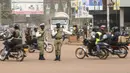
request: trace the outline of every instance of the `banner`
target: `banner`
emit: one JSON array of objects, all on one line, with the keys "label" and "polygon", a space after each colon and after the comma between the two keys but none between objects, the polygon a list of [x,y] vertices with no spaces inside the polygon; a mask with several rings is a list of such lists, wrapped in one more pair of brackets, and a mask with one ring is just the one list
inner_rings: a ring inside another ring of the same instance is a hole
[{"label": "banner", "polygon": [[87,15],[89,15],[89,11],[88,4],[89,0],[78,0],[78,2],[77,9],[75,14],[75,18],[87,18]]},{"label": "banner", "polygon": [[74,1],[71,1],[71,7],[74,8],[77,6],[76,0],[72,0]]},{"label": "banner", "polygon": [[116,0],[116,1],[113,7],[113,10],[120,10],[120,0]]},{"label": "banner", "polygon": [[43,14],[44,13],[43,9],[44,10],[43,4],[43,0],[12,0],[11,3],[12,14]]},{"label": "banner", "polygon": [[89,0],[89,10],[103,10],[103,4],[102,0]]}]

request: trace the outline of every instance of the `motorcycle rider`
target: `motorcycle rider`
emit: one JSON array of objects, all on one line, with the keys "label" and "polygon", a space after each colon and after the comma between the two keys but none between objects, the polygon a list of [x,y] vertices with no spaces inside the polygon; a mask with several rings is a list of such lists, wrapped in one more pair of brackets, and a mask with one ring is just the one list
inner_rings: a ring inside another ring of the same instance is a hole
[{"label": "motorcycle rider", "polygon": [[9,43],[13,46],[17,45],[18,44],[22,44],[22,38],[19,25],[17,24],[14,25],[14,30],[11,36],[5,39],[11,39],[12,37],[11,43]]},{"label": "motorcycle rider", "polygon": [[[11,35],[12,36],[5,38],[7,39],[11,39],[9,40],[10,42],[9,41],[6,47],[6,54],[8,54],[9,50],[16,46],[16,45],[21,44],[22,44],[22,38],[19,25],[17,24],[14,25],[14,30]],[[8,59],[8,57],[5,58]],[[26,56],[25,54],[24,56]],[[1,59],[1,55],[0,57]]]},{"label": "motorcycle rider", "polygon": [[112,40],[111,44],[114,45],[116,45],[117,44],[119,39],[118,38],[120,35],[119,28],[116,26],[112,28],[112,39],[110,40]]},{"label": "motorcycle rider", "polygon": [[105,43],[110,44],[111,42],[111,34],[107,33],[106,27],[105,26],[101,26],[100,29],[102,34],[100,38],[100,41],[97,43],[96,48],[97,46],[97,50],[100,54],[100,45],[103,45]]},{"label": "motorcycle rider", "polygon": [[[95,37],[96,33],[99,29],[99,27],[94,27],[93,29],[92,27],[92,32],[90,33],[91,35],[91,40],[89,41],[93,42],[89,45],[88,44],[89,50],[88,48],[89,53],[87,54],[92,55],[93,55],[92,52],[92,50],[90,50],[94,47],[92,46],[95,46],[95,41],[96,41]],[[85,41],[87,39],[84,39],[84,43]]]},{"label": "motorcycle rider", "polygon": [[102,34],[102,32],[98,29],[95,35],[95,41],[96,39],[95,43],[97,50],[97,54],[100,54],[100,48],[98,44],[100,41]]}]

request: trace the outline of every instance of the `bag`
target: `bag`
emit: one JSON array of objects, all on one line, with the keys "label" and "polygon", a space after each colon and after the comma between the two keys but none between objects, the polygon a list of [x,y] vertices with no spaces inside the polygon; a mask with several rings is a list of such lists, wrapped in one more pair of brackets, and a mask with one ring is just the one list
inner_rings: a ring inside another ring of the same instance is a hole
[{"label": "bag", "polygon": [[127,42],[127,37],[123,36],[119,36],[118,39],[119,44],[120,43],[124,43]]}]

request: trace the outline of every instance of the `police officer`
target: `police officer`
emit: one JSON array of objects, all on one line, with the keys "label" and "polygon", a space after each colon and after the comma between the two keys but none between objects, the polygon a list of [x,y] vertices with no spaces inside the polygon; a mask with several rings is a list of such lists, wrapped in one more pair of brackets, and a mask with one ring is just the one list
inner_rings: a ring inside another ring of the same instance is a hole
[{"label": "police officer", "polygon": [[63,30],[60,26],[60,23],[57,23],[56,26],[56,30],[54,43],[55,49],[55,55],[56,57],[54,61],[60,61],[61,52],[62,42],[62,36]]},{"label": "police officer", "polygon": [[37,39],[38,44],[38,48],[40,49],[39,57],[39,60],[45,60],[44,55],[44,41],[46,37],[45,30],[44,31],[45,27],[45,24],[43,23],[41,24],[40,25],[41,30],[37,31],[39,32],[39,36],[38,34],[37,37],[38,41]]}]

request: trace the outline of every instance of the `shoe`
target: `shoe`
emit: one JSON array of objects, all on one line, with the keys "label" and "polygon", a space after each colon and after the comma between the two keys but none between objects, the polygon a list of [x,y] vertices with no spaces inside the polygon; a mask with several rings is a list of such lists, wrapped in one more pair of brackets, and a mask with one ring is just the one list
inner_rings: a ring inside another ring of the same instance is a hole
[{"label": "shoe", "polygon": [[45,60],[45,59],[43,55],[39,55],[39,60]]},{"label": "shoe", "polygon": [[58,55],[55,56],[57,57],[53,60],[56,61],[58,60]]},{"label": "shoe", "polygon": [[88,55],[92,56],[96,56],[92,54],[93,53],[88,53]]},{"label": "shoe", "polygon": [[61,61],[60,56],[59,54],[58,59],[58,61]]},{"label": "shoe", "polygon": [[97,52],[98,57],[99,56],[103,54],[99,51],[100,52]]}]

